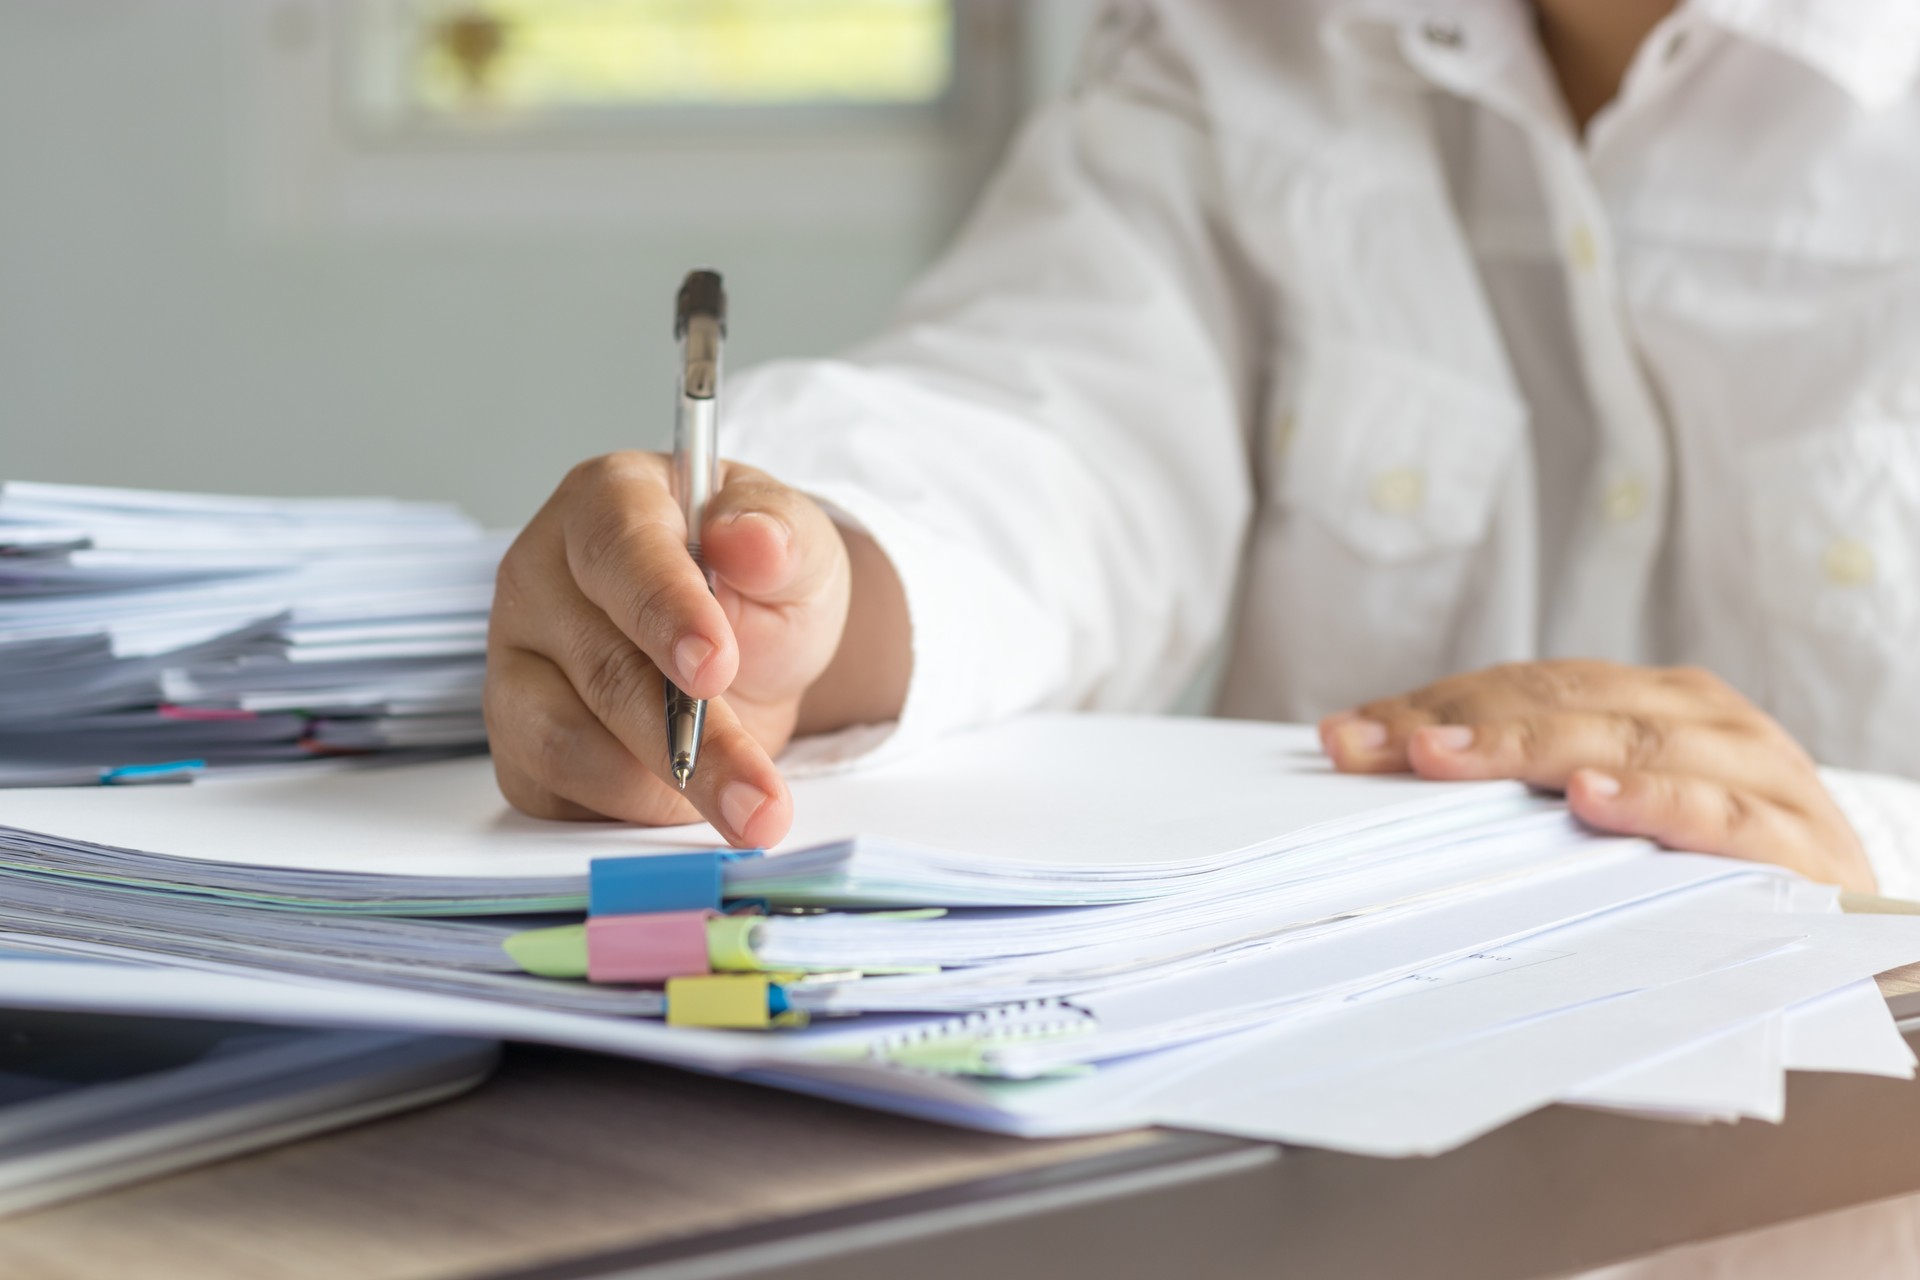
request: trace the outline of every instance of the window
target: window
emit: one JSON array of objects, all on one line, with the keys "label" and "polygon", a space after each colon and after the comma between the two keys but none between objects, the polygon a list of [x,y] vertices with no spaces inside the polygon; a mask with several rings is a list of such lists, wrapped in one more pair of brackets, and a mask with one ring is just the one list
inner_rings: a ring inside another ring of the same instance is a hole
[{"label": "window", "polygon": [[984,64],[993,63],[1007,10],[996,0],[360,0],[347,47],[343,81],[354,125],[370,136],[422,138],[527,135],[604,137],[678,131],[761,130],[786,136],[824,129],[954,122]]},{"label": "window", "polygon": [[678,106],[765,107],[828,104],[933,104],[943,99],[954,76],[952,14],[948,0],[391,0],[382,34],[395,48],[381,69],[395,81],[382,94],[410,118],[468,122]]},{"label": "window", "polygon": [[240,123],[245,191],[261,219],[274,226],[377,228],[586,224],[704,234],[731,220],[766,220],[774,210],[787,228],[919,225],[932,240],[943,236],[999,153],[1024,104],[1025,13],[1016,0],[350,0],[279,0],[234,7],[249,56]]}]

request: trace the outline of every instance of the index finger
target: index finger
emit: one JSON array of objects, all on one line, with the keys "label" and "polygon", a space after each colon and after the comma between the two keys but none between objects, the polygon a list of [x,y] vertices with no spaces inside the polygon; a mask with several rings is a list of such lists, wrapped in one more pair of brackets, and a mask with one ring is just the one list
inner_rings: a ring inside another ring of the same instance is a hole
[{"label": "index finger", "polygon": [[1428,726],[1527,721],[1547,713],[1590,713],[1707,721],[1734,714],[1731,694],[1709,674],[1688,668],[1651,668],[1580,659],[1510,663],[1446,678],[1397,697],[1376,700],[1320,721],[1322,746],[1340,769],[1351,772],[1399,772],[1409,770],[1408,743],[1415,731]]},{"label": "index finger", "polygon": [[595,460],[577,498],[563,506],[563,537],[567,567],[581,593],[686,694],[698,698],[714,698],[730,685],[738,669],[738,648],[733,632],[702,571],[688,552],[685,519],[671,491],[667,462],[656,455],[628,453]]}]

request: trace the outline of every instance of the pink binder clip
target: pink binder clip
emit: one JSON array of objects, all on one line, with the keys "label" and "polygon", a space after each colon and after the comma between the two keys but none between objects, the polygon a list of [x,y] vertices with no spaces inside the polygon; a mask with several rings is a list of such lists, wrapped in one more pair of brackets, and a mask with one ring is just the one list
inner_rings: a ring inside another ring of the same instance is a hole
[{"label": "pink binder clip", "polygon": [[675,977],[706,975],[710,970],[706,923],[719,913],[704,909],[697,910],[591,917],[586,924],[589,980],[596,983],[656,983]]}]

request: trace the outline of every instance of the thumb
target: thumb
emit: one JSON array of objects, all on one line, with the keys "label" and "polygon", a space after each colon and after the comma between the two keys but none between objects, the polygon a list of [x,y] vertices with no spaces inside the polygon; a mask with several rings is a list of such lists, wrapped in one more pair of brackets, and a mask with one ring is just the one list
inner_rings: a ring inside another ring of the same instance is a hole
[{"label": "thumb", "polygon": [[772,605],[803,604],[829,586],[844,562],[844,548],[838,531],[818,502],[752,468],[739,464],[728,464],[726,481],[709,504],[701,535],[703,559],[709,569],[747,600]]},{"label": "thumb", "polygon": [[845,627],[851,591],[851,573],[844,539],[824,509],[811,498],[753,469],[735,464],[708,510],[702,533],[702,558],[718,579],[716,590],[740,646],[740,664],[728,695],[745,703],[779,704],[799,697],[830,663]]}]

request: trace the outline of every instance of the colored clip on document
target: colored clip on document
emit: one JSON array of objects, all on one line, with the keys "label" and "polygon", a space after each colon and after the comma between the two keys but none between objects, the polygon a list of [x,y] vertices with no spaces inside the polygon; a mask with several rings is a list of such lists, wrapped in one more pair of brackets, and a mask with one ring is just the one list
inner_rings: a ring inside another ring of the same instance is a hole
[{"label": "colored clip on document", "polygon": [[[588,980],[597,983],[651,983],[712,972],[749,972],[758,970],[817,971],[901,974],[936,971],[937,965],[905,966],[887,963],[877,955],[887,937],[909,939],[912,933],[887,926],[941,918],[945,909],[864,913],[854,918],[867,928],[868,936],[859,947],[819,946],[791,945],[794,930],[804,934],[836,917],[771,917],[748,910],[725,914],[708,910],[591,917],[587,922],[521,931],[501,939],[500,946],[522,972],[546,978]],[[813,960],[769,961],[763,953],[771,936],[776,952],[813,953]]]},{"label": "colored clip on document", "polygon": [[585,925],[588,957],[587,976],[594,983],[649,983],[707,974],[711,969],[708,942],[708,922],[716,913],[706,910],[637,915],[593,916]]},{"label": "colored clip on document", "polygon": [[668,979],[666,984],[667,1022],[670,1026],[747,1029],[766,1029],[772,1027],[804,1027],[809,1015],[791,1007],[786,989],[772,974],[728,974]]},{"label": "colored clip on document", "polygon": [[756,851],[708,851],[594,859],[588,871],[588,912],[593,917],[720,909],[728,895],[726,872],[728,865],[761,855]]},{"label": "colored clip on document", "polygon": [[661,983],[671,978],[704,975],[715,969],[755,968],[738,939],[752,923],[750,917],[730,918],[705,909],[637,915],[594,916],[583,924],[525,931],[505,939],[501,946],[528,973],[547,978],[585,978],[594,983]]}]

